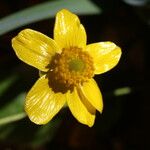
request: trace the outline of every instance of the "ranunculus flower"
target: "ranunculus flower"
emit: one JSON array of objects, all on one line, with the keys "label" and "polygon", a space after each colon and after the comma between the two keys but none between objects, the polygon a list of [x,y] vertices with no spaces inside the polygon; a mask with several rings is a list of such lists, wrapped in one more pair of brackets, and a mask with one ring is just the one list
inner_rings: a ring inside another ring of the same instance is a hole
[{"label": "ranunculus flower", "polygon": [[40,77],[34,85],[29,92],[26,97],[25,104],[25,110],[31,121],[37,124],[45,124],[51,120],[59,111],[65,104],[67,104],[74,117],[81,123],[85,124],[91,127],[94,123],[96,110],[102,113],[103,105],[102,96],[98,86],[93,78],[95,74],[100,74],[108,71],[114,67],[118,62],[120,58],[121,54],[121,49],[112,42],[100,42],[86,45],[86,33],[84,28],[79,19],[76,15],[65,9],[63,9],[57,13],[56,18],[54,30],[54,40],[41,33],[30,29],[26,29],[20,32],[17,36],[12,39],[12,45],[15,52],[18,57],[19,58],[26,63],[40,70]]}]

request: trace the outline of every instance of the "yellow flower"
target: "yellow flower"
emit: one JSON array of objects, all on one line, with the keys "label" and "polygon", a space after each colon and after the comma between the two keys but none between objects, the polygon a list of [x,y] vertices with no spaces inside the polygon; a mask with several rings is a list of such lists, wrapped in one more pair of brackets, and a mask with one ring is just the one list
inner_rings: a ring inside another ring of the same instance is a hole
[{"label": "yellow flower", "polygon": [[54,40],[39,32],[30,29],[26,29],[20,32],[17,36],[12,39],[12,45],[14,50],[16,54],[21,60],[30,65],[40,70],[40,77],[34,85],[29,92],[26,97],[25,106],[25,110],[29,117],[31,121],[37,124],[45,124],[51,120],[59,111],[63,107],[66,102],[74,117],[81,123],[85,124],[91,127],[94,123],[96,110],[102,112],[103,108],[103,104],[102,97],[101,93],[96,83],[93,78],[94,74],[100,74],[105,72],[113,68],[118,62],[120,58],[121,54],[121,49],[112,42],[102,42],[86,45],[86,34],[85,30],[78,17],[74,14],[65,9],[63,9],[57,13],[56,18],[54,30]]}]

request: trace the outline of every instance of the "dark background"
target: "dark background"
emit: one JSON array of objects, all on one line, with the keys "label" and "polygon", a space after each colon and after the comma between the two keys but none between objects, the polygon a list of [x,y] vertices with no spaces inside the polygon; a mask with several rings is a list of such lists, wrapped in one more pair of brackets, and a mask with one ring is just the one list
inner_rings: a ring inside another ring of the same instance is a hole
[{"label": "dark background", "polygon": [[[52,140],[36,148],[38,150],[60,149],[61,150],[69,149],[74,150],[78,149],[101,150],[149,150],[150,137],[150,122],[149,124],[150,116],[149,74],[149,47],[150,23],[149,25],[150,10],[148,5],[140,6],[132,6],[118,0],[94,0],[95,4],[99,6],[103,11],[101,14],[97,15],[83,16],[79,16],[82,23],[85,26],[88,38],[88,43],[91,43],[101,41],[112,41],[122,48],[122,56],[118,65],[113,69],[107,73],[95,77],[96,80],[102,92],[104,101],[104,111],[102,115],[97,113],[95,124],[92,128],[87,127],[77,122],[67,108],[58,114],[63,120]],[[1,76],[8,75],[12,70],[16,69],[20,73],[21,77],[17,84],[17,89],[19,86],[19,90],[23,90],[28,91],[38,77],[38,71],[23,63],[16,57],[11,46],[11,39],[21,30],[28,27],[46,34],[52,37],[53,33],[54,19],[51,19],[38,22],[19,28],[0,37],[0,72]],[[0,0],[0,17],[3,17],[27,7],[43,2],[45,0]],[[9,150],[32,149],[27,142],[12,142],[11,137],[8,140],[0,141],[0,149]],[[126,95],[116,96],[113,93],[114,90],[123,87],[130,87],[131,92]],[[18,127],[23,125],[27,127],[32,125],[27,118],[18,122]],[[17,94],[15,88],[10,90],[13,94]],[[22,135],[30,134],[32,127],[28,133]],[[14,133],[13,137],[18,136]]]}]

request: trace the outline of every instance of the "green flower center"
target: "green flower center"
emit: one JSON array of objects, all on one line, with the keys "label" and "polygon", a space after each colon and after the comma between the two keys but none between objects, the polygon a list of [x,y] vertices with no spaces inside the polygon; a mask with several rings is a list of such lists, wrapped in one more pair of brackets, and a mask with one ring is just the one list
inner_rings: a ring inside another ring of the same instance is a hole
[{"label": "green flower center", "polygon": [[84,61],[78,58],[75,59],[73,59],[68,63],[69,65],[69,70],[71,71],[80,72],[84,71],[86,64],[85,66],[85,62],[82,62]]},{"label": "green flower center", "polygon": [[80,48],[74,47],[72,47],[68,49],[64,48],[62,51],[62,53],[57,55],[57,57],[54,57],[52,64],[52,67],[49,69],[53,71],[49,72],[52,73],[55,81],[60,84],[65,86],[66,87],[71,88],[80,84],[82,84],[88,80],[89,79],[93,77],[94,73],[94,69],[93,60],[91,56]]}]

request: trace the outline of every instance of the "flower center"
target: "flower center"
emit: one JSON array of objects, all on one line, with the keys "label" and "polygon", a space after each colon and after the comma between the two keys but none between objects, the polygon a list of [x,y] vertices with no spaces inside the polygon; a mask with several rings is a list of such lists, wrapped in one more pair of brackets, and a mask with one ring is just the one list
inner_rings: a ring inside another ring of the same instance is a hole
[{"label": "flower center", "polygon": [[52,68],[51,67],[52,72],[49,73],[53,73],[54,80],[68,88],[73,88],[73,87],[78,85],[79,84],[83,84],[83,82],[85,82],[89,79],[93,77],[94,73],[93,59],[92,58],[88,53],[84,51],[83,52],[81,48],[73,47],[72,47],[68,49],[65,48],[63,49],[61,54],[54,58]]}]

